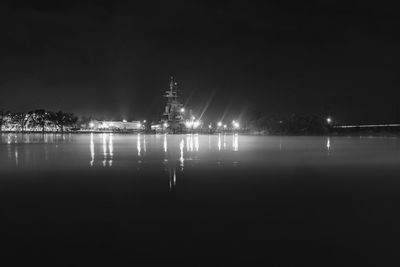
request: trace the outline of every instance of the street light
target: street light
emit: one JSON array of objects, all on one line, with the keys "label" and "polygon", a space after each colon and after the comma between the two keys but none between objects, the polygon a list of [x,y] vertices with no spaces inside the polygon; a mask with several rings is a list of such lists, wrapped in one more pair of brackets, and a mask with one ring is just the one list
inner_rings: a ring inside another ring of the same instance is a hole
[{"label": "street light", "polygon": [[222,122],[218,122],[217,124],[219,128],[220,127],[222,126]]},{"label": "street light", "polygon": [[184,113],[185,111],[184,107],[183,109],[182,107],[180,110],[181,113]]},{"label": "street light", "polygon": [[332,120],[329,116],[326,120],[327,123],[330,124],[332,123]]}]

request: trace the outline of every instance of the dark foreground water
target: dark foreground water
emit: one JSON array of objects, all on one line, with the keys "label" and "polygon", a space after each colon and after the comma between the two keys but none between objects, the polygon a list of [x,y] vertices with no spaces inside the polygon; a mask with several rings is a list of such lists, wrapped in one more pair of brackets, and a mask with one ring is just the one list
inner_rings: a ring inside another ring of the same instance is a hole
[{"label": "dark foreground water", "polygon": [[31,135],[1,134],[0,145],[0,237],[2,248],[0,252],[2,265],[25,263],[56,266],[97,265],[102,262],[112,266],[134,266],[173,263],[185,266],[233,265],[294,266],[399,266],[400,260],[400,140],[387,138],[303,137],[265,137],[226,135],[127,135],[105,134],[70,135]]}]

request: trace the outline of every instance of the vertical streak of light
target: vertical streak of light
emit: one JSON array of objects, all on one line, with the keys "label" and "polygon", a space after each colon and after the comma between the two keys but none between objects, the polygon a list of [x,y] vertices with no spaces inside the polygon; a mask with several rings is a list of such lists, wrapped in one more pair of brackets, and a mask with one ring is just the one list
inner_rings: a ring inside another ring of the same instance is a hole
[{"label": "vertical streak of light", "polygon": [[103,163],[103,167],[107,166],[106,165],[107,152],[107,148],[106,137],[105,133],[102,134],[103,140],[103,157],[104,155]]},{"label": "vertical streak of light", "polygon": [[194,137],[194,141],[195,151],[197,151],[198,153],[199,149],[199,143],[198,136],[197,133]]},{"label": "vertical streak of light", "polygon": [[169,183],[169,189],[171,193],[172,190],[172,178],[171,169],[168,169]]},{"label": "vertical streak of light", "polygon": [[173,172],[173,184],[175,188],[176,185],[176,170],[174,167]]},{"label": "vertical streak of light", "polygon": [[220,152],[221,148],[221,135],[219,132],[218,137],[218,149]]},{"label": "vertical streak of light", "polygon": [[109,159],[108,163],[109,161],[109,166],[111,167],[113,163],[113,135],[111,132],[109,135],[109,140],[108,144],[109,154],[110,155]]},{"label": "vertical streak of light", "polygon": [[226,148],[226,134],[224,134],[223,139],[223,147],[225,151]]},{"label": "vertical streak of light", "polygon": [[7,145],[8,143],[7,147],[8,155],[9,160],[11,161],[12,157],[11,147],[10,143],[11,145],[11,140],[7,140]]},{"label": "vertical streak of light", "polygon": [[209,135],[208,138],[208,149],[211,150],[211,135]]},{"label": "vertical streak of light", "polygon": [[18,155],[18,151],[17,147],[15,147],[14,151],[15,159],[15,163],[17,167],[19,164]]},{"label": "vertical streak of light", "polygon": [[93,133],[91,133],[90,138],[90,149],[91,157],[90,166],[93,166],[95,154],[94,150],[94,146]]},{"label": "vertical streak of light", "polygon": [[181,171],[183,171],[184,163],[184,143],[185,145],[184,139],[181,139],[180,144],[180,163]]},{"label": "vertical streak of light", "polygon": [[328,136],[326,146],[328,154],[329,155],[331,144],[330,143],[330,139]]},{"label": "vertical streak of light", "polygon": [[238,135],[237,133],[233,135],[232,144],[233,151],[238,151]]},{"label": "vertical streak of light", "polygon": [[163,145],[164,151],[166,154],[168,149],[167,142],[167,136],[168,135],[164,134],[164,138]]},{"label": "vertical streak of light", "polygon": [[193,134],[191,134],[190,137],[190,151],[193,151]]},{"label": "vertical streak of light", "polygon": [[141,155],[141,145],[140,134],[138,134],[137,137],[137,151],[139,158]]},{"label": "vertical streak of light", "polygon": [[164,155],[165,156],[164,161],[168,161],[167,156],[168,147],[167,144],[167,136],[168,135],[164,134],[164,139],[163,143]]},{"label": "vertical streak of light", "polygon": [[188,152],[190,148],[190,140],[189,136],[191,135],[186,135],[186,151]]},{"label": "vertical streak of light", "polygon": [[147,151],[146,144],[146,135],[144,135],[143,140],[143,149],[145,155],[146,153],[146,149]]}]

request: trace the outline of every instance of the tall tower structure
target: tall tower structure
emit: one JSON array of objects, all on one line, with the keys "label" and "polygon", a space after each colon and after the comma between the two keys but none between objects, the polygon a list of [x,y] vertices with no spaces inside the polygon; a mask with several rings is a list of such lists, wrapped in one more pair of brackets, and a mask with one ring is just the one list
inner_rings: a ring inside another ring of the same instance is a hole
[{"label": "tall tower structure", "polygon": [[174,80],[171,75],[169,90],[165,91],[164,97],[168,99],[167,100],[164,112],[162,118],[163,123],[165,128],[169,129],[173,132],[177,132],[181,130],[184,125],[184,119],[183,115],[184,111],[183,108],[183,104],[181,104],[179,100],[178,89],[178,84]]}]

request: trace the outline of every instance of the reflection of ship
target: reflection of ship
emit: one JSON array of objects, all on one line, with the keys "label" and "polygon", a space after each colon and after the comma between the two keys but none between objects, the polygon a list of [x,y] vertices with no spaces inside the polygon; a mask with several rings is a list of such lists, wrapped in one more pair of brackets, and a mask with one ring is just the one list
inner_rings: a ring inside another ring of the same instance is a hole
[{"label": "reflection of ship", "polygon": [[165,132],[177,133],[181,132],[185,129],[184,116],[184,111],[183,104],[180,103],[179,99],[177,82],[174,81],[172,76],[170,82],[169,90],[165,91],[165,96],[167,100],[164,112],[162,116],[161,123],[156,129]]}]

